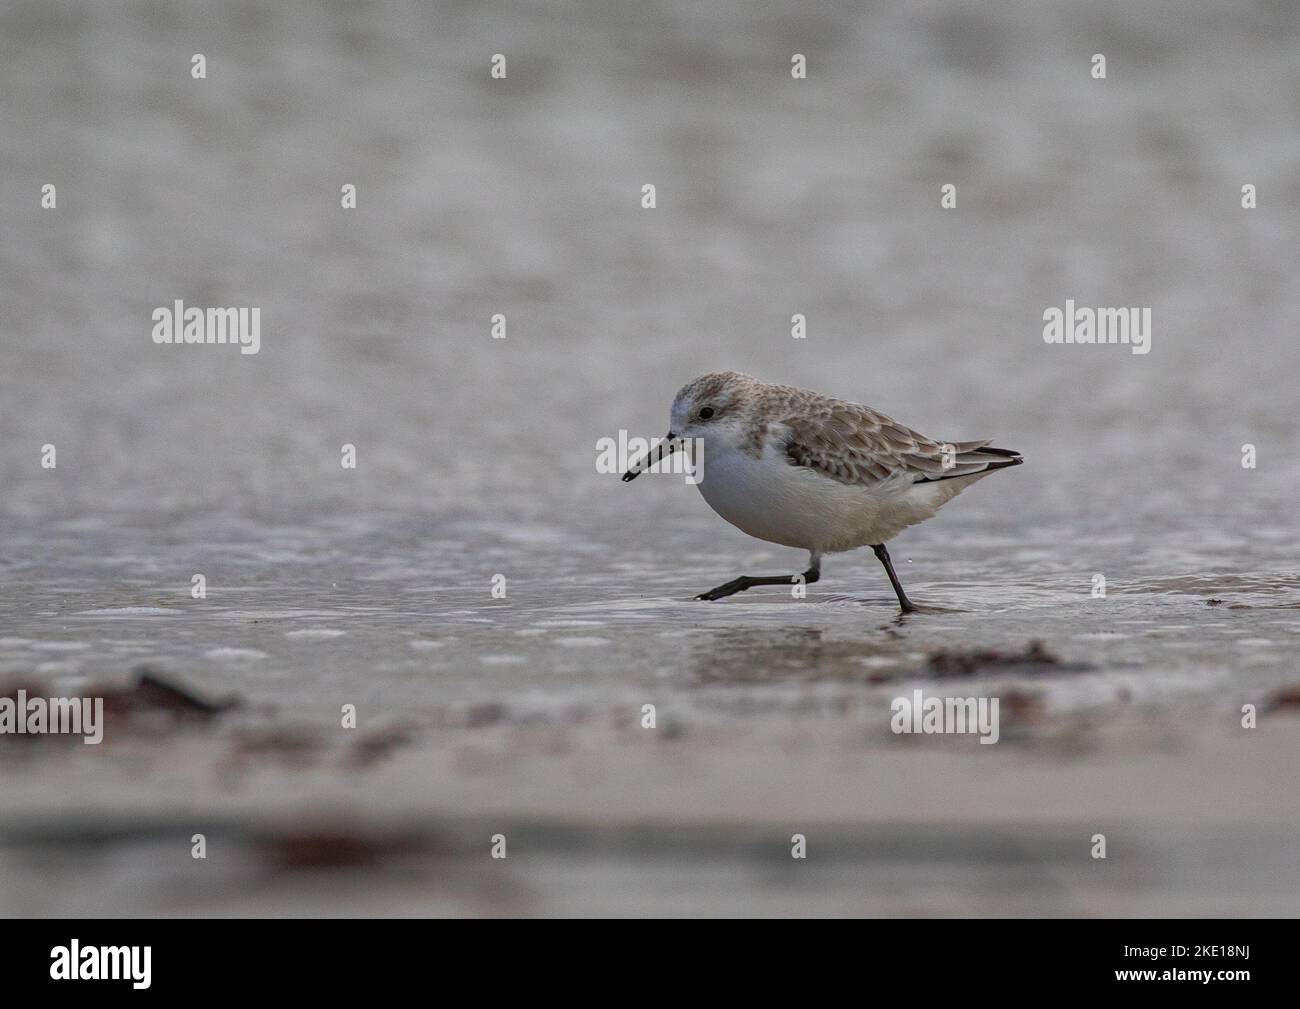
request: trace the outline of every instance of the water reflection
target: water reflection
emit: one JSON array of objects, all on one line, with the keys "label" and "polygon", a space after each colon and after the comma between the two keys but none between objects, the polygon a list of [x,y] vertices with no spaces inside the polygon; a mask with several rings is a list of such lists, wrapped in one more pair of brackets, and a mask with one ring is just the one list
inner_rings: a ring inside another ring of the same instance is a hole
[{"label": "water reflection", "polygon": [[695,641],[689,659],[691,671],[698,680],[708,683],[750,683],[796,681],[872,682],[879,679],[882,669],[897,667],[902,660],[903,650],[898,637],[883,630],[855,637],[828,633],[821,628],[805,627],[772,629],[751,626],[743,629],[724,630]]}]

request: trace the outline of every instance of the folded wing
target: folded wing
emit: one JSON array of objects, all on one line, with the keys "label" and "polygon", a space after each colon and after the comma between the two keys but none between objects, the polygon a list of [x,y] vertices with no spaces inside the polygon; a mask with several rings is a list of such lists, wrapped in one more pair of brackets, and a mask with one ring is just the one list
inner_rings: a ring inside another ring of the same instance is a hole
[{"label": "folded wing", "polygon": [[978,474],[1023,463],[1020,454],[1011,450],[989,447],[989,441],[941,442],[930,439],[865,406],[838,401],[823,410],[789,416],[782,421],[788,434],[784,452],[792,465],[806,467],[845,484],[868,486],[890,480],[901,482],[931,482]]}]

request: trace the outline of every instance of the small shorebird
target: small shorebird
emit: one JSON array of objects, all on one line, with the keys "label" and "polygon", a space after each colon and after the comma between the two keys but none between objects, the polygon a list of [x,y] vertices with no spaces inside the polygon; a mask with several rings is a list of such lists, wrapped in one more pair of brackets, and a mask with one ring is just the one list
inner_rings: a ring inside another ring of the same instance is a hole
[{"label": "small shorebird", "polygon": [[624,482],[687,445],[702,445],[707,462],[698,484],[706,501],[720,516],[754,538],[810,551],[809,569],[799,575],[736,578],[695,597],[710,602],[758,586],[817,582],[822,555],[870,545],[885,569],[904,613],[916,610],[897,578],[885,543],[907,527],[927,519],[964,488],[996,470],[1024,462],[1018,451],[989,447],[989,441],[939,442],[918,434],[868,407],[791,387],[767,384],[737,372],[702,375],[682,388],[672,404],[669,434],[624,474]]}]

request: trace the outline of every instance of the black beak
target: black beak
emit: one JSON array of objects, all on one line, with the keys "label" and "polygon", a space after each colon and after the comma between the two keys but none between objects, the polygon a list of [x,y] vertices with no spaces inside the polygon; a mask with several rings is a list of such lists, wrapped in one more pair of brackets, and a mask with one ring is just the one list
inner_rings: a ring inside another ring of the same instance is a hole
[{"label": "black beak", "polygon": [[675,433],[670,431],[666,437],[660,441],[647,453],[634,463],[622,477],[623,482],[630,482],[647,469],[661,461],[665,457],[671,455],[677,451],[681,444]]}]

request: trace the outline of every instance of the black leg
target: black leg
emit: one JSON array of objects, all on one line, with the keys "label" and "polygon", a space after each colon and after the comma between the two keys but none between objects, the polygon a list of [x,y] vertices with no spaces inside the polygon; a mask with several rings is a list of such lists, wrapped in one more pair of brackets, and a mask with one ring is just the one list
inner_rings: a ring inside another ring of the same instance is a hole
[{"label": "black leg", "polygon": [[873,545],[873,551],[884,567],[898,598],[903,613],[915,612],[916,608],[907,597],[896,575],[887,549],[884,544]]},{"label": "black leg", "polygon": [[801,578],[806,585],[819,581],[819,559],[815,557],[809,570],[800,575],[788,576],[741,576],[729,582],[725,583],[695,597],[697,600],[714,601],[758,586],[777,585],[794,585]]}]

